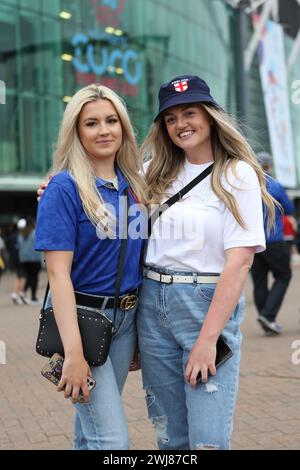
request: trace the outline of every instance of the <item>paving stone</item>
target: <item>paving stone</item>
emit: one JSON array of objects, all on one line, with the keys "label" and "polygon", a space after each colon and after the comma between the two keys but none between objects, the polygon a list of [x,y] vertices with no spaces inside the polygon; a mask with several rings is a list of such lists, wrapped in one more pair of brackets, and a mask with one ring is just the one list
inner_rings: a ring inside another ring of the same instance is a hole
[{"label": "paving stone", "polygon": [[[300,267],[294,269],[294,276],[277,320],[284,327],[284,334],[278,337],[265,337],[256,319],[257,315],[253,304],[251,279],[247,280],[245,292],[247,301],[245,320],[242,328],[244,336],[240,378],[240,386],[236,411],[232,444],[233,449],[257,450],[262,449],[300,449],[300,365],[296,366],[291,363],[292,350],[291,346],[293,341],[300,338],[299,303]],[[14,277],[5,275],[0,286],[0,339],[7,342],[7,365],[0,365],[0,449],[71,449],[74,411],[72,404],[63,398],[39,373],[46,360],[35,353],[34,347],[38,324],[38,309],[31,306],[17,306],[10,303],[10,290]],[[156,449],[155,431],[147,416],[140,372],[129,373],[123,396],[125,412],[128,419],[131,442],[131,449],[139,449],[152,450]],[[45,287],[45,276],[43,272],[41,286]]]}]

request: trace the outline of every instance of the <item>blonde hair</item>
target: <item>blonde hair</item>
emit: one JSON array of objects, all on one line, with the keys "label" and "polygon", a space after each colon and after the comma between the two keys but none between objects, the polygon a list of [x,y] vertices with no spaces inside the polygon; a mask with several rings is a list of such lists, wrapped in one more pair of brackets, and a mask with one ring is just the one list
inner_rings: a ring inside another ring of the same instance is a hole
[{"label": "blonde hair", "polygon": [[[243,161],[249,164],[256,171],[260,186],[263,200],[268,212],[268,230],[270,230],[275,219],[275,209],[274,204],[279,205],[267,191],[264,173],[259,164],[251,147],[233,122],[225,112],[215,107],[201,104],[206,111],[211,122],[211,139],[214,158],[214,164],[211,181],[213,191],[232,213],[238,223],[245,229],[245,224],[237,206],[234,196],[224,187],[222,181],[224,174],[226,181],[230,184],[227,177],[227,172],[230,167],[235,175],[237,161]],[[178,174],[184,162],[185,156],[183,150],[174,144],[169,137],[162,114],[151,127],[144,143],[141,148],[142,155],[152,158],[146,173],[147,196],[151,204],[158,203]]]},{"label": "blonde hair", "polygon": [[65,110],[60,128],[56,149],[53,156],[53,166],[49,173],[55,174],[64,170],[68,170],[76,182],[85,213],[92,223],[96,225],[109,215],[101,197],[96,187],[95,175],[93,167],[87,157],[86,152],[80,140],[77,128],[80,114],[84,105],[90,102],[94,102],[100,100],[109,100],[115,108],[121,122],[122,130],[122,143],[116,155],[116,162],[136,196],[139,202],[145,203],[145,184],[141,175],[142,161],[138,155],[136,139],[125,104],[121,98],[112,90],[104,86],[96,84],[92,84],[85,87],[80,90],[72,97]]}]

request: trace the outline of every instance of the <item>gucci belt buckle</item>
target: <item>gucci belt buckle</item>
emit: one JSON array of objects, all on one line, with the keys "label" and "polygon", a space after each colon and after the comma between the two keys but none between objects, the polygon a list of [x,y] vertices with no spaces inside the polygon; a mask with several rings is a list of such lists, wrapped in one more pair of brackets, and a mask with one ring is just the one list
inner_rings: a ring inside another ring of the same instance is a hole
[{"label": "gucci belt buckle", "polygon": [[135,307],[137,304],[138,299],[137,295],[133,294],[128,294],[122,298],[120,304],[120,308],[125,311]]}]

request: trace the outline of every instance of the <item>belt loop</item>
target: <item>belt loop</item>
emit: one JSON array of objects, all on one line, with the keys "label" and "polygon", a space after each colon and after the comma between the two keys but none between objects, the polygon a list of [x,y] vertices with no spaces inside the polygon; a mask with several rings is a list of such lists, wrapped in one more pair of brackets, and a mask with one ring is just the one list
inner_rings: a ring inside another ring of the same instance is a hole
[{"label": "belt loop", "polygon": [[148,277],[148,273],[150,269],[150,266],[146,266],[145,264],[143,271],[143,275],[146,277]]},{"label": "belt loop", "polygon": [[100,308],[100,310],[104,310],[105,309],[109,299],[109,297],[104,297],[104,299]]},{"label": "belt loop", "polygon": [[196,286],[197,284],[197,273],[193,273],[193,285]]}]

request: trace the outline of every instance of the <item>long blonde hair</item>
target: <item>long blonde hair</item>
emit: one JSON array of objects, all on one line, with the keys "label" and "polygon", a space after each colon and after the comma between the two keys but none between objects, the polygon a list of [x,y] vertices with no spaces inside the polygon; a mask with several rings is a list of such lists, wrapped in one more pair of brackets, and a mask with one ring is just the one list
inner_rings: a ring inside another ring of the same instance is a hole
[{"label": "long blonde hair", "polygon": [[[222,182],[224,175],[227,182],[227,172],[230,166],[236,176],[236,165],[238,161],[243,161],[252,166],[256,173],[260,184],[263,202],[267,208],[268,216],[268,229],[269,231],[275,219],[275,207],[277,203],[267,191],[264,173],[259,164],[253,151],[248,143],[231,119],[225,112],[215,107],[201,104],[208,114],[212,122],[211,131],[211,139],[214,158],[214,164],[211,181],[213,191],[232,213],[238,223],[245,229],[245,224],[239,211],[234,197],[224,186]],[[146,174],[147,192],[148,201],[152,204],[158,204],[168,188],[177,177],[185,159],[184,151],[174,144],[169,137],[162,114],[151,127],[144,143],[141,148],[142,155],[151,158]]]},{"label": "long blonde hair", "polygon": [[121,122],[122,130],[122,144],[116,155],[116,162],[129,183],[139,202],[145,203],[146,199],[145,194],[145,184],[141,175],[142,161],[138,153],[135,135],[130,120],[125,104],[121,98],[112,90],[104,86],[96,84],[92,84],[85,87],[80,90],[72,97],[65,110],[60,128],[56,149],[53,156],[53,166],[49,173],[55,174],[64,170],[68,170],[73,177],[77,185],[80,197],[86,214],[92,223],[96,225],[107,216],[107,211],[96,187],[95,176],[94,170],[90,162],[87,157],[86,152],[79,138],[77,127],[81,110],[86,103],[93,102],[99,100],[109,100],[115,108]]}]

